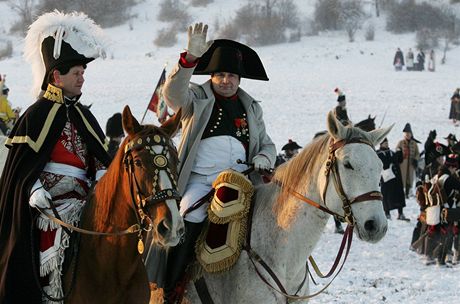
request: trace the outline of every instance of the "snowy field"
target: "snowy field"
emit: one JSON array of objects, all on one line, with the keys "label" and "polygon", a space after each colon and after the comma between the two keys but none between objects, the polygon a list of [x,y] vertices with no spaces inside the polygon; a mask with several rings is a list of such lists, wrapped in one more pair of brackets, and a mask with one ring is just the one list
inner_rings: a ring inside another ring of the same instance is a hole
[{"label": "snowy field", "polygon": [[[303,146],[308,143],[316,132],[325,129],[326,113],[337,105],[334,88],[338,87],[346,94],[349,117],[355,122],[376,114],[376,123],[385,125],[396,124],[388,137],[392,149],[402,137],[402,129],[407,122],[411,123],[415,138],[424,142],[430,130],[437,129],[438,141],[445,143],[444,138],[451,132],[460,137],[459,131],[448,118],[451,96],[455,88],[459,87],[460,47],[447,52],[447,64],[440,65],[441,51],[436,49],[436,72],[395,72],[392,65],[395,50],[398,46],[406,53],[410,46],[415,52],[415,34],[393,35],[384,31],[384,19],[373,20],[376,26],[376,41],[364,41],[364,32],[357,32],[355,43],[350,43],[343,32],[322,33],[318,36],[302,37],[300,42],[257,48],[271,81],[266,82],[243,79],[241,86],[257,99],[261,100],[268,132],[279,149],[291,138]],[[340,275],[324,293],[313,299],[312,303],[460,303],[460,268],[440,268],[436,266],[424,266],[419,256],[409,250],[409,244],[418,213],[415,198],[407,200],[406,216],[411,219],[410,223],[394,219],[390,221],[387,236],[380,242],[374,245],[361,242],[355,238],[349,257]],[[113,113],[122,111],[124,105],[129,104],[135,116],[141,119],[164,64],[170,70],[186,44],[185,28],[174,47],[158,49],[153,44],[156,32],[168,24],[155,21],[159,1],[144,1],[133,10],[139,15],[133,22],[134,29],[130,31],[127,24],[107,29],[106,33],[112,42],[108,58],[90,63],[86,72],[86,81],[81,102],[92,105],[91,109],[103,127]],[[34,101],[30,93],[31,76],[30,67],[21,57],[22,41],[14,37],[14,57],[0,61],[0,74],[6,74],[12,104],[24,109]],[[332,219],[313,255],[323,271],[330,270],[342,237],[333,233],[334,227]],[[227,18],[238,6],[232,1],[216,0],[206,8],[189,8],[194,20],[210,23],[210,37],[215,38],[212,27],[217,16]],[[0,31],[8,28],[7,23],[12,21],[11,13],[0,21]],[[307,2],[298,0],[301,13],[311,12],[311,5],[303,5]],[[8,9],[5,2],[0,2],[0,16],[4,16]],[[148,112],[147,123],[154,123],[155,116]],[[193,79],[197,82],[204,82],[208,77],[201,76]],[[311,284],[312,291],[320,289]],[[153,57],[145,56],[152,51]]]}]

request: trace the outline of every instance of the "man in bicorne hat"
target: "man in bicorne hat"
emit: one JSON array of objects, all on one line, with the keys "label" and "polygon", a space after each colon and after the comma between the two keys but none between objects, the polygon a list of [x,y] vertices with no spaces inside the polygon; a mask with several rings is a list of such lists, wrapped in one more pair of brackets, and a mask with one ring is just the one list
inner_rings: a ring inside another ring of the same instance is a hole
[{"label": "man in bicorne hat", "polygon": [[289,138],[288,143],[287,143],[283,146],[281,150],[285,152],[279,154],[276,159],[276,162],[275,167],[276,167],[292,158],[297,154],[298,154],[298,150],[302,148],[302,147],[297,144],[296,142]]},{"label": "man in bicorne hat", "polygon": [[[188,28],[188,46],[186,52],[181,54],[179,62],[168,77],[164,85],[163,92],[167,105],[175,111],[182,110],[182,136],[178,151],[180,162],[178,188],[183,197],[180,204],[180,210],[182,214],[212,189],[212,183],[221,171],[230,168],[240,171],[247,169],[246,165],[237,163],[238,159],[253,163],[255,170],[249,177],[254,184],[262,183],[262,178],[258,171],[272,168],[275,164],[276,148],[266,131],[260,102],[252,97],[240,87],[241,78],[268,80],[265,70],[257,53],[246,45],[231,40],[221,39],[207,42],[207,26],[200,23]],[[173,301],[176,283],[181,279],[187,265],[194,256],[194,245],[207,215],[207,203],[186,214],[184,220],[186,230],[184,240],[181,244],[171,249],[168,255],[165,290],[167,301]],[[200,86],[189,82],[193,74],[198,75],[211,75],[210,80]]]},{"label": "man in bicorne hat", "polygon": [[67,263],[71,257],[66,255],[73,250],[66,250],[74,240],[71,235],[38,211],[54,216],[53,211],[57,212],[63,221],[77,226],[91,182],[101,177],[110,161],[104,134],[94,116],[80,102],[86,65],[102,53],[104,41],[99,27],[85,15],[77,13],[65,14],[56,11],[40,16],[30,27],[25,42],[25,56],[31,61],[38,95],[38,100],[29,107],[16,123],[5,143],[9,151],[0,182],[0,303],[52,303],[63,297],[62,276],[68,270]]},{"label": "man in bicorne hat", "polygon": [[411,125],[407,122],[403,130],[404,138],[398,142],[395,151],[402,151],[403,159],[400,165],[401,174],[406,198],[409,198],[414,180],[416,170],[418,166],[418,160],[420,159],[420,155],[417,143],[421,143],[415,139],[412,132]]}]

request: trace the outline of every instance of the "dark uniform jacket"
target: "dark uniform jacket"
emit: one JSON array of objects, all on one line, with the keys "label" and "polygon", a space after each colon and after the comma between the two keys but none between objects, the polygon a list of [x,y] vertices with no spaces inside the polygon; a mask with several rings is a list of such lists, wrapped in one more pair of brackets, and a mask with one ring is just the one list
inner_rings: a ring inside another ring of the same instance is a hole
[{"label": "dark uniform jacket", "polygon": [[[0,303],[41,303],[41,294],[34,277],[38,275],[38,233],[32,224],[37,211],[29,206],[29,195],[32,187],[50,158],[51,153],[68,119],[73,124],[87,146],[89,155],[93,156],[106,166],[110,164],[110,159],[106,151],[107,147],[104,143],[105,137],[98,123],[89,110],[76,101],[70,101],[63,98],[61,90],[50,85],[44,96],[30,106],[20,118],[14,127],[5,144],[10,149],[7,158],[0,181]],[[94,179],[95,172],[88,172],[88,179]]]}]

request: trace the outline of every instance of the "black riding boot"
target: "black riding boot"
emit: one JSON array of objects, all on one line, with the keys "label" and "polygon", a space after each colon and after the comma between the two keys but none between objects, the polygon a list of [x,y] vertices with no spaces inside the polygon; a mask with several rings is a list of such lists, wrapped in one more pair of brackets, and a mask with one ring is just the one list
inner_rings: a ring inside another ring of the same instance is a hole
[{"label": "black riding boot", "polygon": [[197,239],[201,232],[204,223],[195,223],[184,221],[185,227],[185,232],[183,241],[176,246],[170,249],[169,253],[168,253],[166,277],[164,290],[165,298],[165,303],[174,303],[178,300],[176,296],[176,284],[183,279],[186,269],[189,263],[192,262],[195,257],[195,244]]}]

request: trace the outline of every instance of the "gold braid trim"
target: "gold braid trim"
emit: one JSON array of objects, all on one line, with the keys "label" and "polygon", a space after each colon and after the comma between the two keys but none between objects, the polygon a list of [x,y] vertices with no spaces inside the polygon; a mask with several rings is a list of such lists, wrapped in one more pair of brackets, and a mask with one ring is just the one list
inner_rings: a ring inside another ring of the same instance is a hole
[{"label": "gold braid trim", "polygon": [[[205,228],[199,237],[196,244],[195,250],[198,263],[202,266],[203,270],[209,273],[221,273],[230,270],[238,260],[245,241],[247,230],[247,223],[248,219],[247,216],[239,220],[229,223],[227,234],[227,239],[225,245],[219,247],[217,251],[213,253],[206,243],[206,238],[208,233],[209,223]],[[199,278],[202,273],[200,273],[199,268],[195,266],[194,268],[195,280]]]},{"label": "gold braid trim", "polygon": [[58,103],[54,103],[50,111],[49,112],[45,122],[41,131],[36,141],[32,140],[29,136],[15,136],[6,140],[5,145],[11,146],[14,144],[20,144],[25,143],[29,145],[35,152],[38,152],[43,144],[47,135],[48,134],[55,117],[58,110],[63,104]]},{"label": "gold braid trim", "polygon": [[50,84],[48,84],[47,89],[44,94],[43,97],[51,101],[62,104],[64,103],[63,92],[62,94],[62,89],[59,88]]},{"label": "gold braid trim", "polygon": [[215,181],[213,182],[213,186],[217,191],[220,187],[225,186],[237,190],[239,194],[237,201],[229,204],[221,204],[216,194],[214,196],[208,209],[208,218],[213,223],[220,224],[224,224],[234,220],[238,220],[246,216],[249,211],[252,197],[254,192],[254,187],[246,176],[234,170],[226,170],[219,174]]}]

